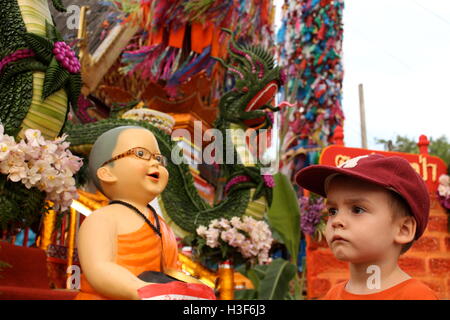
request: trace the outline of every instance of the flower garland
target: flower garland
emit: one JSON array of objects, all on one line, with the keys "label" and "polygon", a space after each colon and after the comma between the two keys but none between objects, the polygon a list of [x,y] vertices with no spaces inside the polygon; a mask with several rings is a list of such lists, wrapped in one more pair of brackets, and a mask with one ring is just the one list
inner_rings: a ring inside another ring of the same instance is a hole
[{"label": "flower garland", "polygon": [[271,231],[267,223],[263,221],[258,221],[248,216],[241,217],[234,217],[229,220],[224,218],[212,220],[208,227],[204,226],[198,227],[196,231],[197,235],[206,242],[205,245],[211,248],[218,248],[226,255],[221,258],[228,258],[233,254],[228,251],[235,249],[245,259],[252,264],[267,264],[271,262],[271,258],[269,257],[269,253],[273,240]]},{"label": "flower garland", "polygon": [[25,138],[18,143],[11,136],[4,134],[4,127],[0,124],[0,173],[7,176],[7,179],[13,182],[20,182],[28,189],[34,187],[46,193],[46,200],[53,202],[53,209],[63,211],[67,210],[71,206],[72,199],[76,199],[78,196],[73,175],[82,167],[82,161],[79,157],[75,156],[68,150],[70,143],[64,141],[68,135],[65,135],[52,141],[46,140],[42,137],[39,130],[27,129],[25,132]]}]

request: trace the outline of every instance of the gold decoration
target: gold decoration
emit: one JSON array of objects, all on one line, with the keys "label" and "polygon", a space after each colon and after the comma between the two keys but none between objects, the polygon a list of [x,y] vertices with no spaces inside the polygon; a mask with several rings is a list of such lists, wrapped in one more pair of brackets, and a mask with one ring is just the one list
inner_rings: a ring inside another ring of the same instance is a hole
[{"label": "gold decoration", "polygon": [[[72,266],[73,265],[73,261],[75,244],[76,224],[77,220],[77,212],[74,208],[70,208],[69,233],[68,236],[67,261],[67,266],[68,268]],[[71,277],[71,273],[67,273],[67,277]],[[69,286],[69,282],[67,282],[68,284]],[[67,288],[70,289],[70,287]]]},{"label": "gold decoration", "polygon": [[197,278],[210,287],[215,288],[216,284],[216,281],[218,277],[215,273],[209,270],[199,263],[194,261],[187,256],[179,252],[178,259],[182,266],[182,270]]},{"label": "gold decoration", "polygon": [[37,242],[38,247],[46,251],[48,247],[51,243],[52,237],[54,230],[56,218],[56,213],[54,210],[50,210],[44,215],[43,220],[43,227],[38,239]]},{"label": "gold decoration", "polygon": [[219,264],[218,276],[219,274],[218,290],[219,288],[219,300],[234,300],[234,274],[233,265],[231,261],[227,260]]}]

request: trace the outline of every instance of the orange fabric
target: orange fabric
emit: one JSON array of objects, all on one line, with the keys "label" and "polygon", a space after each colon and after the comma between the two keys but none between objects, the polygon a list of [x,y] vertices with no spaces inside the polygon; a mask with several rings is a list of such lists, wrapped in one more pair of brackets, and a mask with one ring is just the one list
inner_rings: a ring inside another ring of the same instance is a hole
[{"label": "orange fabric", "polygon": [[211,56],[214,57],[220,57],[220,44],[219,40],[221,32],[220,28],[216,27],[214,27],[213,31],[211,49]]},{"label": "orange fabric", "polygon": [[196,23],[192,23],[191,32],[191,49],[195,52],[201,54],[206,47],[210,46],[213,39],[214,25],[209,22],[204,25],[200,23],[194,22]]},{"label": "orange fabric", "polygon": [[[124,267],[137,276],[145,271],[161,271],[161,252],[162,248],[160,239],[148,225],[144,223],[141,228],[131,233],[120,235],[118,237],[116,263]],[[178,263],[178,250],[175,236],[170,228],[166,224],[160,216],[161,230],[163,237],[163,254],[164,268],[176,269],[180,269]],[[81,287],[80,292],[75,299],[78,300],[103,300],[107,298],[97,293],[91,286],[83,274],[81,276]],[[154,224],[153,217],[149,217]]]},{"label": "orange fabric", "polygon": [[169,46],[177,48],[182,48],[185,34],[185,29],[186,29],[185,25],[184,25],[175,30],[172,25],[172,27],[170,31],[169,38]]},{"label": "orange fabric", "polygon": [[438,300],[438,298],[434,291],[417,279],[409,279],[383,291],[372,294],[364,294],[362,295],[349,293],[345,289],[346,282],[340,283],[331,288],[324,298],[321,300]]},{"label": "orange fabric", "polygon": [[162,43],[163,39],[163,28],[159,28],[159,29],[152,33],[151,42],[152,46],[154,44],[158,44]]}]

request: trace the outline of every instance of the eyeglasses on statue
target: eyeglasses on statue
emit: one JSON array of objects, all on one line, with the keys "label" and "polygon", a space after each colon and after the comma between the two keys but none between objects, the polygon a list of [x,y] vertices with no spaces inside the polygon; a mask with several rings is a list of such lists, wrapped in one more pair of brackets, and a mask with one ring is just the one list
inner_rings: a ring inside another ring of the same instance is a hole
[{"label": "eyeglasses on statue", "polygon": [[120,154],[105,162],[101,165],[103,166],[119,159],[129,156],[136,156],[137,158],[149,161],[149,160],[154,159],[162,166],[166,166],[167,164],[167,158],[161,154],[153,153],[146,149],[142,147],[136,147]]}]

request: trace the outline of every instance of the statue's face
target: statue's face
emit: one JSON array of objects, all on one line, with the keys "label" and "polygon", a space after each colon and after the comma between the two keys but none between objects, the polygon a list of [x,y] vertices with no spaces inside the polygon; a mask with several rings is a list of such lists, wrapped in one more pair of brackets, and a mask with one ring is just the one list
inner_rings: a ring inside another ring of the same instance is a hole
[{"label": "statue's face", "polygon": [[[153,157],[149,160],[143,159],[133,154],[121,158],[114,161],[114,165],[110,169],[112,174],[117,178],[113,198],[130,199],[143,196],[151,200],[162,192],[167,184],[169,175],[167,169],[162,165]],[[153,154],[160,154],[159,146],[155,137],[150,131],[141,129],[128,129],[120,134],[116,146],[112,155],[114,157],[120,154],[124,153],[133,148],[143,148],[149,151]]]}]

